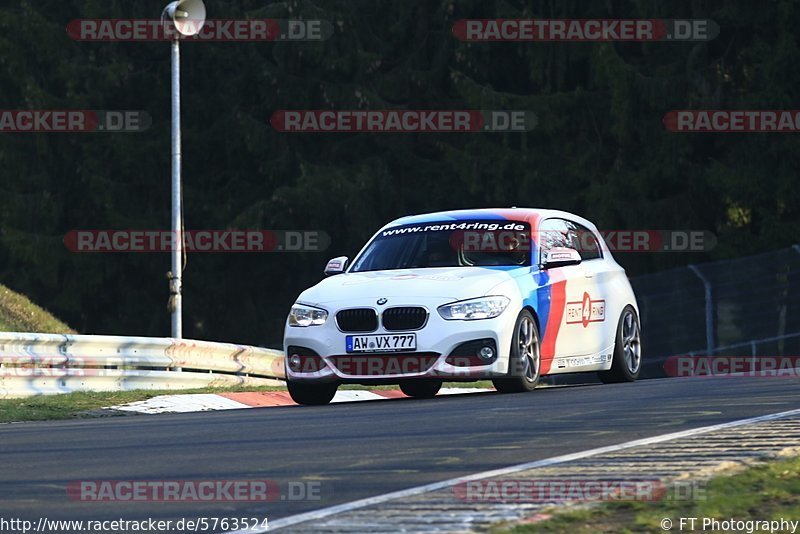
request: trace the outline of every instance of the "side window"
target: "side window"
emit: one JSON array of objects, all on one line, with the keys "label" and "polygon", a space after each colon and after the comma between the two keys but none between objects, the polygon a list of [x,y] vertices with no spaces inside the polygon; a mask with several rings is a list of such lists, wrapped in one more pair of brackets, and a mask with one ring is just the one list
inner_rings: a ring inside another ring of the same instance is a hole
[{"label": "side window", "polygon": [[602,252],[594,233],[584,226],[574,222],[563,219],[552,218],[542,222],[539,228],[539,240],[540,254],[543,254],[553,248],[565,247],[574,249],[578,251],[583,261],[601,258]]},{"label": "side window", "polygon": [[551,218],[542,222],[539,227],[538,243],[540,250],[539,264],[543,261],[545,253],[549,252],[552,248],[562,248],[564,247],[573,248],[573,244],[569,234],[569,228],[566,220]]},{"label": "side window", "polygon": [[575,234],[570,226],[571,223],[562,219],[548,219],[539,224],[539,263],[542,263],[546,254],[552,249],[557,248],[577,248],[574,240]]},{"label": "side window", "polygon": [[602,258],[602,250],[594,233],[590,230],[582,225],[575,223],[567,222],[576,228],[577,248],[583,261],[591,260],[595,259]]}]

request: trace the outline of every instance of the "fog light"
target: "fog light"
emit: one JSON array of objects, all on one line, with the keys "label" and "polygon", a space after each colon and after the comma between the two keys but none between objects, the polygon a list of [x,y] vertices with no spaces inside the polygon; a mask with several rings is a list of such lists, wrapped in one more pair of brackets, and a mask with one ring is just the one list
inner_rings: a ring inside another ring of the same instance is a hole
[{"label": "fog light", "polygon": [[293,354],[289,359],[290,367],[294,370],[299,370],[301,366],[301,359],[300,355],[296,354]]},{"label": "fog light", "polygon": [[494,356],[494,349],[488,346],[483,346],[478,353],[478,356],[483,360],[491,360]]}]

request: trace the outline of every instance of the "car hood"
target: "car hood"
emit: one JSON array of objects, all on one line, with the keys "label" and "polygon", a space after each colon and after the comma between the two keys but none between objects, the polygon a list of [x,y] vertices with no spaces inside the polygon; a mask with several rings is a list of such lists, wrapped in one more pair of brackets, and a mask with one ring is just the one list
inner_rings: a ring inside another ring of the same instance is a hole
[{"label": "car hood", "polygon": [[497,285],[514,277],[530,272],[530,267],[458,267],[456,268],[430,268],[348,273],[329,277],[305,291],[298,297],[298,301],[311,305],[350,301],[369,298],[413,297],[426,298],[436,297],[451,301],[483,296]]}]

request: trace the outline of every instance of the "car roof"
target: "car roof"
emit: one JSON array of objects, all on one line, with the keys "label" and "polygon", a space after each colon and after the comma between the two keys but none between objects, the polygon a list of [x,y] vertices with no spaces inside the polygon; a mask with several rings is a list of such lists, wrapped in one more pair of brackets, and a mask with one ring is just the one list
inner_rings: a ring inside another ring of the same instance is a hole
[{"label": "car roof", "polygon": [[507,208],[496,208],[466,209],[436,212],[402,217],[388,223],[383,229],[410,224],[421,224],[448,221],[454,221],[497,220],[497,219],[529,222],[533,228],[539,220],[555,217],[572,220],[596,231],[595,225],[582,217],[565,211],[541,208],[528,208],[511,207]]}]

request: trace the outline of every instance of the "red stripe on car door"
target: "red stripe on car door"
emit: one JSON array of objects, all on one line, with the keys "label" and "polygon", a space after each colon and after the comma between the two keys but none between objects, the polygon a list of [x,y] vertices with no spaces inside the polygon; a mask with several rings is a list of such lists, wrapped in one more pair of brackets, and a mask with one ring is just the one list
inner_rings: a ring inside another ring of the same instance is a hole
[{"label": "red stripe on car door", "polygon": [[551,287],[551,297],[550,308],[547,323],[544,330],[541,347],[541,371],[543,375],[549,372],[555,352],[555,346],[558,334],[563,317],[566,299],[565,292],[566,280],[554,282]]}]

